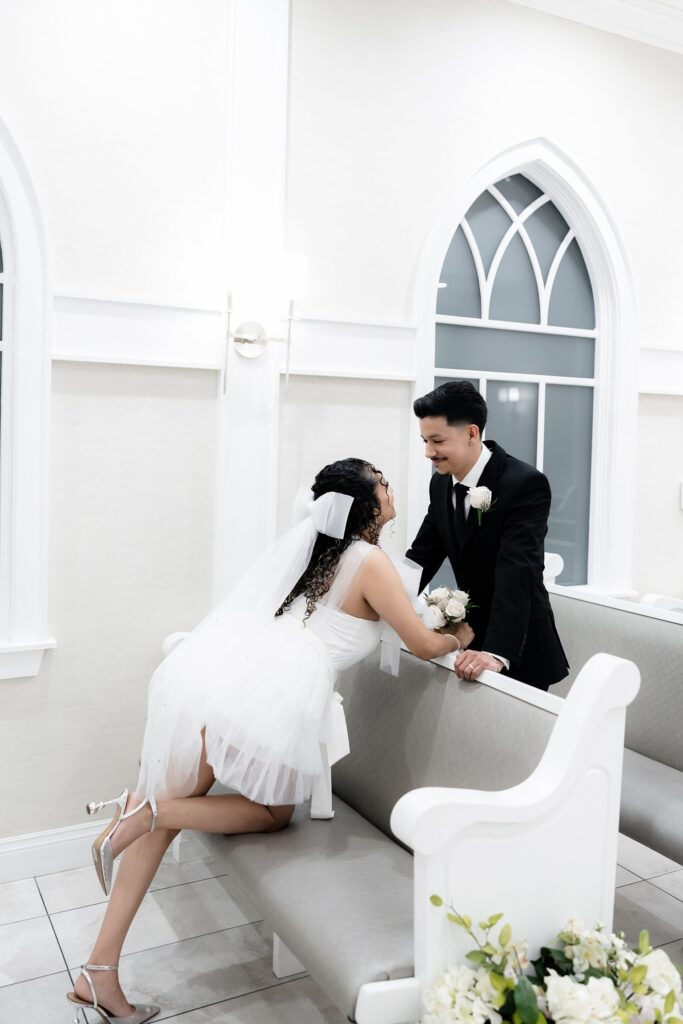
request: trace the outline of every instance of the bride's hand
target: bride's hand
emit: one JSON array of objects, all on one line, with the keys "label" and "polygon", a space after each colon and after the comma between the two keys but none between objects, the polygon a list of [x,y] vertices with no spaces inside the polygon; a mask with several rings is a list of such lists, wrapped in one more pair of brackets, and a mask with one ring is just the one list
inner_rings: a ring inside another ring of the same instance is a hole
[{"label": "bride's hand", "polygon": [[475,635],[470,625],[466,622],[461,622],[453,627],[445,627],[438,630],[438,632],[455,636],[460,641],[460,649],[464,649],[470,645]]}]

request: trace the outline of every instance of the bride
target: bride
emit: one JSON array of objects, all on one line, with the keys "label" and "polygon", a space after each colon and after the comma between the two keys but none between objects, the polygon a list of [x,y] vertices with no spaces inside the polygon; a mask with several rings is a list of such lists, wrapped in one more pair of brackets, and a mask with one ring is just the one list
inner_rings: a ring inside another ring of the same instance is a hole
[{"label": "bride", "polygon": [[[150,680],[148,712],[136,792],[86,805],[89,815],[114,804],[116,814],[93,844],[93,858],[100,882],[110,899],[95,945],[67,999],[77,1007],[95,1009],[105,1022],[143,1024],[161,1011],[158,1006],[129,1004],[116,974],[123,942],[167,847],[182,828],[226,834],[279,831],[288,825],[295,806],[310,798],[314,780],[323,771],[324,741],[337,672],[365,657],[378,645],[384,622],[390,626],[414,655],[425,660],[455,651],[472,641],[472,630],[463,622],[453,635],[427,629],[413,607],[422,568],[404,560],[398,566],[410,577],[410,597],[395,564],[378,546],[382,526],[395,517],[392,491],[382,474],[366,461],[350,458],[325,466],[316,477],[312,491],[296,501],[294,526],[266,551],[231,593],[161,662]],[[216,779],[235,793],[206,796]],[[112,889],[114,858],[125,852]]]}]

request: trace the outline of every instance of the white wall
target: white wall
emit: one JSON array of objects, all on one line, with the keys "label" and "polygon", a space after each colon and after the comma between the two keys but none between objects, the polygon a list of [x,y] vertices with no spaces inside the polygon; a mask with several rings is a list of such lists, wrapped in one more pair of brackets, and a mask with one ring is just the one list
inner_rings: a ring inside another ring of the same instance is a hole
[{"label": "white wall", "polygon": [[292,377],[286,394],[282,396],[280,414],[278,530],[283,530],[290,525],[293,502],[299,485],[311,486],[317,473],[325,464],[348,457],[358,457],[370,462],[382,471],[393,487],[396,495],[396,519],[382,531],[381,543],[385,549],[402,555],[406,549],[407,462],[405,455],[408,449],[410,431],[417,429],[410,402],[410,386],[407,382],[385,381],[330,380],[314,377]]},{"label": "white wall", "polygon": [[[544,136],[561,148],[599,190],[623,238],[633,270],[638,311],[637,340],[648,360],[648,385],[683,392],[683,292],[680,288],[683,208],[676,199],[683,170],[683,57],[499,0],[372,0],[293,0],[287,244],[310,253],[311,291],[304,312],[313,317],[401,323],[411,323],[415,273],[423,241],[442,210],[464,182],[497,153],[524,140]],[[647,537],[639,530],[636,538],[637,588],[680,592],[681,582],[668,569],[671,550],[679,550],[683,517],[676,497],[680,473],[668,462],[659,530]],[[641,405],[640,436],[666,435],[668,403],[645,398]],[[333,385],[320,382],[319,402]]]},{"label": "white wall", "polygon": [[[176,360],[180,334],[191,351],[196,338],[205,365],[209,334],[201,315],[130,305],[137,302],[222,308],[225,290],[230,5],[222,0],[155,0],[91,3],[86,0],[0,0],[0,112],[26,162],[41,205],[55,294],[125,300],[95,304],[58,299],[55,336],[61,351],[106,351],[119,342],[125,358],[144,359],[152,344],[163,362],[166,344]],[[217,373],[208,370],[55,361],[52,399],[49,617],[57,648],[46,654],[38,677],[0,683],[0,837],[84,822],[84,802],[109,796],[135,782],[149,676],[161,657],[160,642],[172,630],[191,628],[210,608],[214,557]]]},{"label": "white wall", "polygon": [[210,610],[213,561],[216,377],[212,371],[59,363],[54,366],[52,407],[50,628],[58,647],[47,652],[38,677],[1,683],[0,750],[0,837],[82,823],[86,801],[114,796],[125,785],[134,786],[145,717],[148,679],[161,656],[161,640],[172,631],[191,628]]},{"label": "white wall", "polygon": [[45,217],[56,293],[100,295],[221,307],[224,301],[225,273],[228,33],[229,4],[221,0],[106,0],[96,3],[85,0],[0,0],[0,110],[32,172]]},{"label": "white wall", "polygon": [[392,321],[410,319],[413,278],[421,244],[432,224],[457,188],[495,154],[525,139],[546,136],[567,153],[598,188],[617,223],[633,264],[638,289],[640,342],[681,348],[680,238],[683,231],[683,209],[676,199],[683,162],[683,134],[680,113],[683,90],[683,57],[498,0],[372,0],[293,0],[288,218],[288,245],[311,254],[312,284],[308,307],[313,313]]},{"label": "white wall", "polygon": [[637,540],[637,556],[635,566],[635,586],[639,593],[656,592],[683,598],[683,511],[681,507],[681,488],[683,484],[683,397],[643,395],[639,403],[639,419],[636,526]]}]

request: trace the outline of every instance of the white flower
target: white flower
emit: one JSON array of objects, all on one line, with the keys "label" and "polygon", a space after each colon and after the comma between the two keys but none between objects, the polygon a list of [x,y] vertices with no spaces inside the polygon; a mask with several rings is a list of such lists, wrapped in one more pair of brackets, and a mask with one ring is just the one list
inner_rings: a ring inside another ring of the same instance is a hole
[{"label": "white flower", "polygon": [[665,952],[660,949],[656,949],[643,956],[637,957],[636,965],[644,965],[648,968],[645,981],[649,988],[660,995],[665,996],[672,990],[677,997],[681,995],[682,987],[680,974]]},{"label": "white flower", "polygon": [[470,598],[468,593],[464,591],[455,589],[450,592],[451,598],[458,600],[462,605],[466,607],[469,602]]},{"label": "white flower", "polygon": [[435,605],[426,607],[423,617],[423,622],[426,627],[430,629],[439,629],[446,625],[446,621],[445,616],[439,607]]},{"label": "white flower", "polygon": [[488,487],[482,486],[469,488],[469,495],[471,507],[485,512],[490,509],[492,502],[492,492]]},{"label": "white flower", "polygon": [[586,985],[579,983],[571,977],[562,977],[552,972],[546,978],[548,1010],[557,1024],[597,1024],[602,1021],[606,1024],[619,1024],[617,1013],[619,1006],[619,997],[611,978],[590,978]]},{"label": "white flower", "polygon": [[440,587],[430,591],[429,598],[431,602],[438,604],[442,601],[448,601],[450,598],[452,593],[450,589],[446,587]]},{"label": "white flower", "polygon": [[448,601],[444,610],[446,616],[453,619],[457,622],[464,620],[466,613],[465,607],[460,601],[455,598],[453,598]]},{"label": "white flower", "polygon": [[[423,1024],[460,1024],[465,1021],[469,1024],[501,1024],[502,1019],[495,1006],[496,994],[490,985],[485,969],[481,968],[476,971],[466,965],[450,968],[437,978],[434,984],[424,995],[424,1005],[426,1012],[422,1018]],[[489,998],[492,993],[493,1001]]]}]

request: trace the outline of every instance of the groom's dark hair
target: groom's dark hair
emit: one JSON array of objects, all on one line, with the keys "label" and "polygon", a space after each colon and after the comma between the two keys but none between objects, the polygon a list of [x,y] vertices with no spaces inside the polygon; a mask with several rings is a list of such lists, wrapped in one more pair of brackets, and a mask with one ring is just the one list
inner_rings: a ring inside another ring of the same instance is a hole
[{"label": "groom's dark hair", "polygon": [[459,425],[476,424],[482,433],[487,422],[487,407],[484,399],[471,382],[463,380],[453,380],[444,383],[426,395],[415,400],[413,404],[414,413],[420,419],[427,417],[445,417],[450,425]]}]

